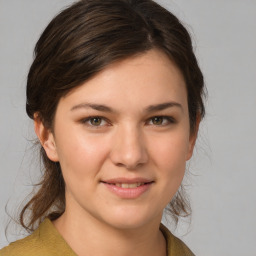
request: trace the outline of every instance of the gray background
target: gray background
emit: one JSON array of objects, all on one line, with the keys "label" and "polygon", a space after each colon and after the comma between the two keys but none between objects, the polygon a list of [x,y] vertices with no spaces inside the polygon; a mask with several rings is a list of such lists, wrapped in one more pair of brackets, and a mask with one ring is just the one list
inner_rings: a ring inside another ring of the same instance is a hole
[{"label": "gray background", "polygon": [[[176,231],[197,255],[212,256],[256,256],[256,147],[256,66],[256,0],[177,0],[173,1],[165,0],[159,2],[172,11],[185,23],[193,38],[196,51],[201,67],[205,75],[209,96],[207,103],[207,116],[202,125],[196,149],[195,155],[189,165],[190,174],[188,178],[188,187],[193,209],[192,221],[190,226],[183,221]],[[0,0],[0,248],[7,244],[4,231],[8,220],[5,208],[8,201],[8,213],[15,214],[21,201],[31,189],[30,182],[35,180],[39,173],[36,158],[32,153],[31,141],[34,137],[32,122],[25,116],[25,88],[27,71],[32,59],[32,53],[34,45],[44,27],[57,12],[72,1],[68,0]],[[9,230],[9,240],[17,238],[14,234],[20,231],[16,227]]]}]

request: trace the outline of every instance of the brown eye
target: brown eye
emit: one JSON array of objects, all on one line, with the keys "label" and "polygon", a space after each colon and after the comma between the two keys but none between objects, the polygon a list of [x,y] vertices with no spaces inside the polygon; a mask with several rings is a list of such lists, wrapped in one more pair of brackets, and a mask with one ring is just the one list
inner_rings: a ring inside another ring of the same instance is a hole
[{"label": "brown eye", "polygon": [[89,121],[91,125],[96,126],[100,126],[102,122],[102,118],[98,117],[94,117],[89,120]]},{"label": "brown eye", "polygon": [[151,118],[150,118],[147,123],[147,124],[157,126],[166,126],[172,124],[176,123],[175,122],[175,119],[173,117],[169,116],[155,116]]},{"label": "brown eye", "polygon": [[90,116],[86,118],[85,118],[81,120],[80,119],[81,124],[85,125],[86,126],[92,128],[90,129],[96,128],[94,129],[98,128],[101,128],[107,126],[111,125],[110,124],[110,123],[106,118],[99,116]]},{"label": "brown eye", "polygon": [[161,125],[163,123],[163,119],[165,118],[162,117],[154,117],[151,119],[153,124],[156,125]]}]

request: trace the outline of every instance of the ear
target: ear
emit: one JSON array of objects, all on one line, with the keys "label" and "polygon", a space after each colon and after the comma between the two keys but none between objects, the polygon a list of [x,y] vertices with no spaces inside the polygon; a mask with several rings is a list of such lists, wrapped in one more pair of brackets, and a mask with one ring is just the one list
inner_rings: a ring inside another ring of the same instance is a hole
[{"label": "ear", "polygon": [[58,162],[59,160],[58,156],[57,151],[56,145],[53,133],[49,129],[45,127],[41,119],[37,113],[34,116],[34,129],[36,134],[49,159],[54,162]]},{"label": "ear", "polygon": [[190,135],[189,142],[189,146],[187,155],[187,159],[185,160],[189,160],[192,156],[194,148],[197,138],[199,128],[200,120],[201,122],[201,117],[198,115],[196,119],[196,122],[195,129]]}]

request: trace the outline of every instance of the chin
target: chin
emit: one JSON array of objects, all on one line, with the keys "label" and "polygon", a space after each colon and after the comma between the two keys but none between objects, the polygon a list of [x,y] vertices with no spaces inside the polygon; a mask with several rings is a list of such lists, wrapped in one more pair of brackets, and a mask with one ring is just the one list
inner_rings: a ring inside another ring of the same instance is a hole
[{"label": "chin", "polygon": [[160,221],[158,222],[160,223],[162,215],[161,213],[157,214],[149,213],[151,212],[147,210],[141,211],[135,207],[130,208],[128,207],[124,207],[124,208],[116,210],[116,211],[110,213],[109,218],[105,215],[105,223],[117,229],[137,229],[147,225],[156,221]]},{"label": "chin", "polygon": [[113,222],[108,222],[107,224],[113,228],[120,230],[134,230],[140,228],[141,228],[147,224],[147,221],[143,220],[135,219],[137,220],[131,219],[126,219],[122,218],[122,219],[111,221]]}]

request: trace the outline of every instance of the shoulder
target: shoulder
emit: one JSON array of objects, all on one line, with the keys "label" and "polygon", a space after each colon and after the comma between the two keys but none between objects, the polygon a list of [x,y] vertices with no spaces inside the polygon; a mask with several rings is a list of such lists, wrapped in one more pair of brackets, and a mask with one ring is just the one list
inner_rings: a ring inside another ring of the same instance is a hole
[{"label": "shoulder", "polygon": [[54,256],[76,256],[76,255],[57,231],[52,223],[49,219],[45,219],[43,223],[41,223],[38,229],[34,233],[23,239],[19,240],[0,250],[0,256]]},{"label": "shoulder", "polygon": [[37,229],[33,234],[28,236],[25,238],[12,243],[10,243],[10,245],[0,250],[0,256],[24,256],[24,255],[28,256],[32,255],[31,256],[36,254],[38,256],[45,255],[45,252],[43,247],[40,241],[38,231]]},{"label": "shoulder", "polygon": [[162,232],[166,240],[167,244],[167,255],[170,256],[195,256],[191,250],[187,247],[185,243],[178,238],[173,235],[163,224],[161,224],[160,229]]}]

